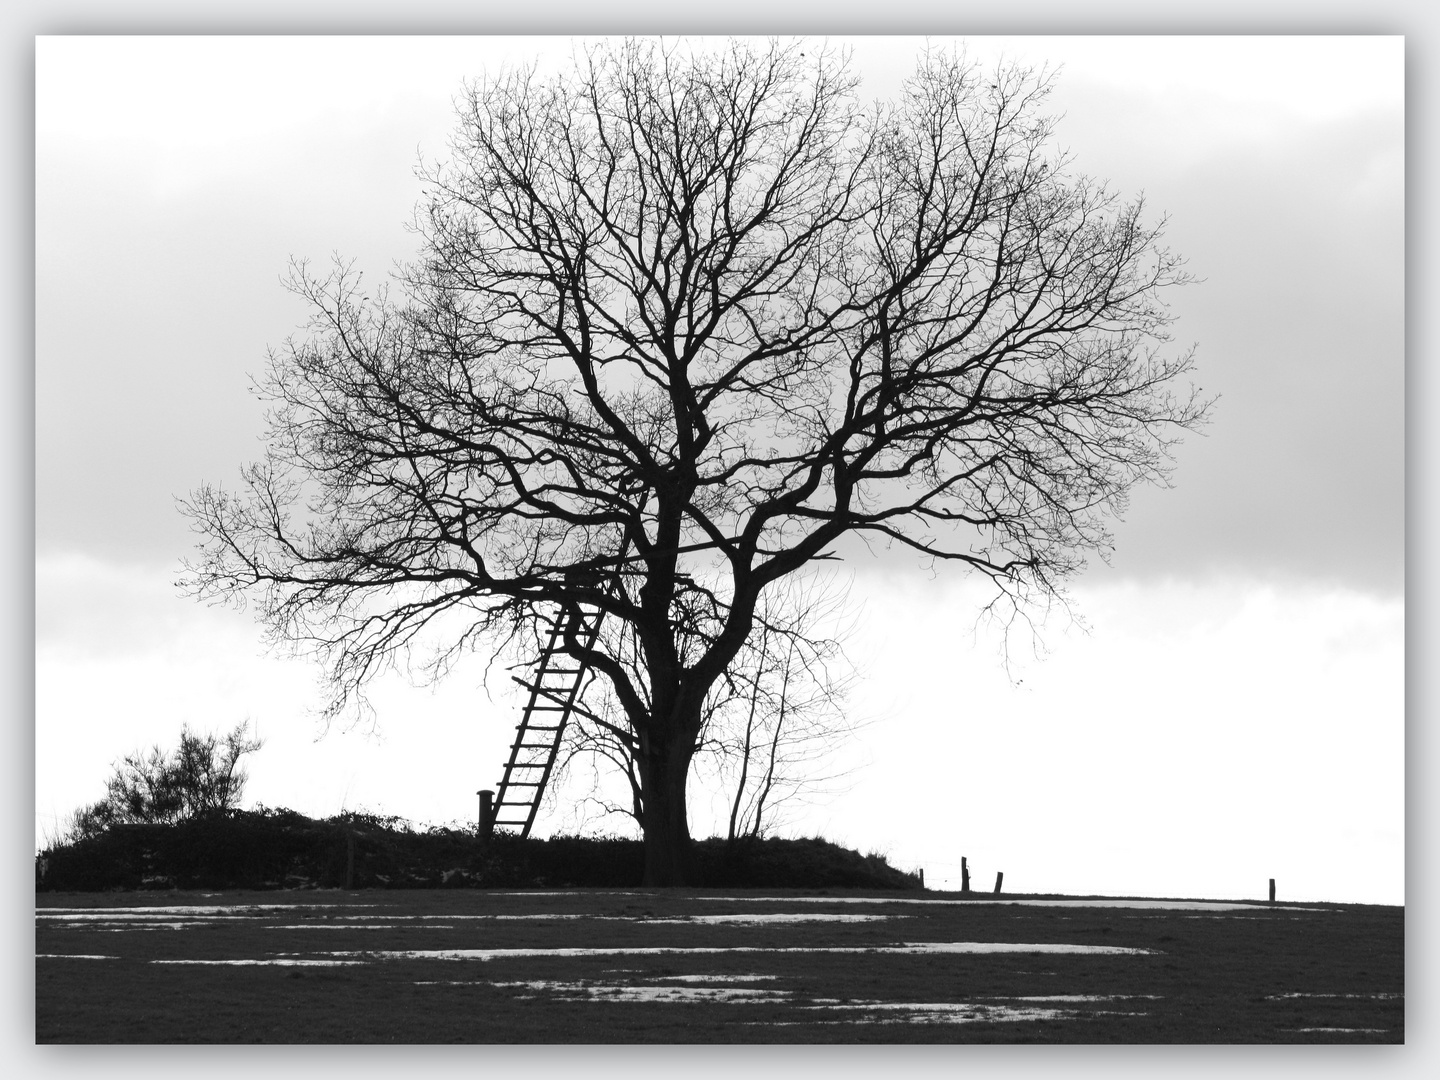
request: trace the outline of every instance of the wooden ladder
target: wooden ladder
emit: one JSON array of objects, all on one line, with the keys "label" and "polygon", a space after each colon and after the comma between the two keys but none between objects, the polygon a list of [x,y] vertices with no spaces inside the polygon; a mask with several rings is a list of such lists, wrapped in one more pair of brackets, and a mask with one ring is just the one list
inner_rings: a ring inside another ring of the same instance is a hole
[{"label": "wooden ladder", "polygon": [[[519,828],[521,838],[528,837],[538,812],[540,802],[554,767],[565,728],[575,709],[590,666],[565,654],[561,648],[567,630],[572,630],[587,650],[595,645],[604,613],[598,610],[588,612],[577,607],[555,620],[532,681],[513,677],[529,694],[491,812],[490,827]],[[618,588],[619,566],[608,588]]]}]

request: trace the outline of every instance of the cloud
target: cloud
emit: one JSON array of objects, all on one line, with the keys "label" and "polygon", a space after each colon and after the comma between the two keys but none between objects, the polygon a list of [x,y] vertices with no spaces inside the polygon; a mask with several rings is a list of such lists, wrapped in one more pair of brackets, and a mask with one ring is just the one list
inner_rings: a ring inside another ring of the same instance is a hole
[{"label": "cloud", "polygon": [[1118,570],[1149,576],[1222,570],[1333,581],[1397,595],[1404,581],[1404,338],[1403,127],[1399,114],[1386,112],[1295,129],[1273,143],[1236,150],[1165,180],[1165,205],[1173,214],[1171,236],[1200,280],[1177,299],[1177,336],[1199,343],[1199,383],[1219,396],[1210,429],[1181,447],[1174,491],[1143,491],[1119,536]]},{"label": "cloud", "polygon": [[[541,49],[538,42],[288,40],[283,42],[66,39],[42,44],[37,69],[36,541],[40,550],[166,562],[187,553],[192,540],[172,501],[203,481],[227,483],[260,451],[261,407],[245,393],[251,374],[306,314],[277,284],[290,255],[353,254],[374,281],[414,245],[402,228],[417,191],[411,171],[417,149],[440,153],[461,76]],[[1180,447],[1174,490],[1140,490],[1117,534],[1116,572],[1149,580],[1225,572],[1339,582],[1394,595],[1404,586],[1403,119],[1395,41],[1291,39],[1019,39],[976,43],[1068,63],[1056,93],[1061,142],[1075,149],[1078,167],[1111,178],[1122,193],[1145,191],[1153,212],[1170,214],[1169,239],[1202,280],[1175,295],[1177,349],[1197,342],[1201,385],[1220,396],[1209,433]],[[855,60],[884,89],[913,61],[915,42],[859,41]],[[192,91],[179,97],[168,90],[183,74]],[[899,552],[890,565],[911,568],[914,557]]]}]

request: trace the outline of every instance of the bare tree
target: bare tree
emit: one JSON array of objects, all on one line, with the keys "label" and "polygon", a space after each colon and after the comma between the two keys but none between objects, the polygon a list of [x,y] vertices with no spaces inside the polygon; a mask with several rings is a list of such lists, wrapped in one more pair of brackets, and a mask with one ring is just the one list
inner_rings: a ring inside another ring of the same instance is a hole
[{"label": "bare tree", "polygon": [[[705,697],[691,776],[725,795],[727,837],[760,835],[774,822],[778,807],[806,793],[819,794],[844,774],[822,775],[823,767],[835,768],[834,751],[857,727],[844,711],[845,699],[854,676],[840,641],[846,632],[845,592],[835,587],[833,575],[796,574],[767,589],[758,602],[751,636]],[[587,783],[582,774],[589,766],[588,789],[581,802],[605,816],[623,815],[643,826],[643,793],[634,737],[619,703],[598,679],[583,693],[567,731],[547,802],[555,806],[566,781]],[[624,662],[638,663],[639,650],[611,641],[606,650]],[[620,798],[610,780],[620,779]]]},{"label": "bare tree", "polygon": [[602,610],[634,656],[566,634],[565,650],[592,666],[619,704],[641,794],[648,884],[683,883],[689,846],[685,791],[710,692],[751,639],[762,591],[858,535],[987,574],[1016,603],[1054,596],[1089,552],[1109,549],[1105,521],[1138,482],[1165,482],[1170,442],[1204,418],[1204,402],[1173,389],[1191,358],[1167,350],[1165,290],[1184,276],[1139,202],[1123,203],[1052,149],[1047,77],[1011,65],[983,71],[957,53],[925,53],[897,102],[863,108],[844,57],[810,45],[733,43],[717,50],[634,41],[597,47],[555,78],[516,68],[468,89],[448,163],[424,170],[428,190],[416,214],[424,255],[398,278],[398,295],[364,295],[349,269],[318,280],[301,268],[294,283],[316,312],[310,331],[274,354],[260,391],[273,402],[266,459],[246,469],[241,495],[203,487],[185,504],[203,539],[183,584],[201,597],[253,597],[273,635],[321,654],[339,711],[383,668],[427,638],[436,645],[434,674],[477,644],[492,650],[581,605]]}]

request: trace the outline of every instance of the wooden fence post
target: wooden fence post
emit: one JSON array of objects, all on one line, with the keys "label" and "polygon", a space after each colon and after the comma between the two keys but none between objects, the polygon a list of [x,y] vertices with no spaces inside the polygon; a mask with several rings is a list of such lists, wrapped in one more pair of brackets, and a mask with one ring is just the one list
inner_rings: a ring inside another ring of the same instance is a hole
[{"label": "wooden fence post", "polygon": [[962,893],[968,893],[970,890],[970,877],[966,858],[962,856]]},{"label": "wooden fence post", "polygon": [[1003,872],[997,872],[997,876],[994,891],[995,894],[1000,894],[1002,890]]},{"label": "wooden fence post", "polygon": [[925,889],[924,878],[924,872],[923,868],[919,868],[919,879],[920,887],[923,891]]},{"label": "wooden fence post", "polygon": [[1274,905],[1276,894],[1275,878],[1269,878],[1269,903]]}]

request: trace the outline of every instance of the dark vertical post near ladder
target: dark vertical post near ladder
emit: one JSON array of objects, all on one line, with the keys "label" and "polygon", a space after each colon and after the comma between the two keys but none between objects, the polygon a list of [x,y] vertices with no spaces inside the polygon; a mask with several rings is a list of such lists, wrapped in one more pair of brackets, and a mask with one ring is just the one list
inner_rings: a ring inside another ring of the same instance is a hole
[{"label": "dark vertical post near ladder", "polygon": [[966,858],[962,856],[962,893],[968,893],[970,890],[970,877]]},{"label": "dark vertical post near ladder", "polygon": [[494,816],[493,803],[494,791],[487,789],[483,789],[477,792],[479,802],[478,837],[483,842],[488,842],[493,832],[493,824]]},{"label": "dark vertical post near ladder", "polygon": [[1269,903],[1274,904],[1276,895],[1275,879],[1270,877],[1269,882]]},{"label": "dark vertical post near ladder", "polygon": [[995,894],[1000,894],[1002,890],[1003,872],[997,872],[997,876],[994,891]]},{"label": "dark vertical post near ladder", "polygon": [[352,830],[347,836],[347,857],[345,879],[345,887],[348,891],[353,888],[356,845],[355,835]]}]

